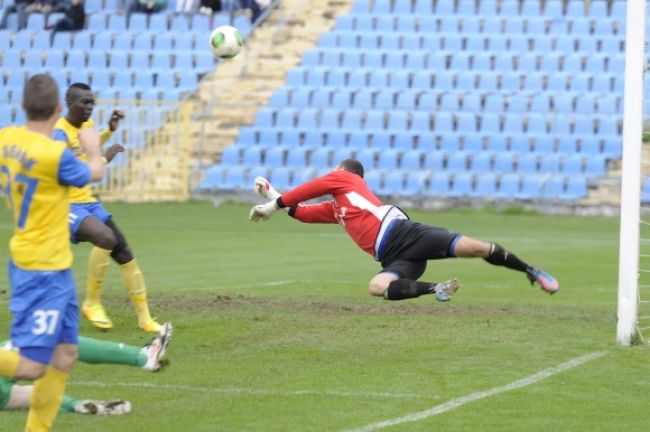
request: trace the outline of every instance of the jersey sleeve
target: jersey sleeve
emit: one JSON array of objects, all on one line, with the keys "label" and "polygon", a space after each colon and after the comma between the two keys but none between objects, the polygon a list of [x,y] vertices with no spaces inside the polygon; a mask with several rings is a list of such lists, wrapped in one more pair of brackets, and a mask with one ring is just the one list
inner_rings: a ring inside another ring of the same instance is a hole
[{"label": "jersey sleeve", "polygon": [[87,164],[77,159],[69,148],[66,148],[63,152],[59,163],[58,176],[59,183],[63,185],[70,186],[82,187],[90,183],[91,175],[90,169]]},{"label": "jersey sleeve", "polygon": [[289,213],[290,216],[302,222],[309,223],[339,223],[335,216],[334,201],[327,201],[319,204],[305,204],[295,205],[290,208]]},{"label": "jersey sleeve", "polygon": [[279,207],[291,207],[305,201],[323,196],[329,194],[334,195],[338,190],[346,185],[345,180],[338,172],[334,171],[325,175],[312,180],[301,185],[281,195],[278,201]]},{"label": "jersey sleeve", "polygon": [[100,145],[103,145],[112,137],[113,133],[109,128],[105,128],[100,134]]},{"label": "jersey sleeve", "polygon": [[63,129],[58,128],[54,130],[53,136],[53,140],[56,141],[60,141],[66,143],[67,146],[68,142],[68,137],[66,133]]}]

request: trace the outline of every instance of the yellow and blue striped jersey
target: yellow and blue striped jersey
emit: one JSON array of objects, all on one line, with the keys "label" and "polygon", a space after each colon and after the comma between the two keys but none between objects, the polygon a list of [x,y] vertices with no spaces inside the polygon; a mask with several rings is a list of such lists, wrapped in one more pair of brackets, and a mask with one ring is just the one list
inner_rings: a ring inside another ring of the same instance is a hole
[{"label": "yellow and blue striped jersey", "polygon": [[[86,161],[86,156],[79,142],[78,133],[81,129],[90,128],[94,128],[94,121],[90,119],[85,122],[78,128],[69,123],[65,117],[61,117],[57,121],[55,125],[54,139],[65,143],[72,151],[75,156],[82,161]],[[70,188],[70,203],[90,203],[98,201],[93,195],[90,184],[82,188]],[[112,132],[108,128],[101,132],[100,141],[102,145],[112,136]]]},{"label": "yellow and blue striped jersey", "polygon": [[78,161],[65,145],[41,134],[29,130],[23,126],[11,126],[0,130],[0,190],[11,210],[14,228],[9,246],[12,260],[17,267],[27,270],[50,271],[69,269],[72,262],[72,256],[68,223],[69,203],[68,190],[71,185],[81,187],[88,183],[91,177],[90,169],[85,163]]}]

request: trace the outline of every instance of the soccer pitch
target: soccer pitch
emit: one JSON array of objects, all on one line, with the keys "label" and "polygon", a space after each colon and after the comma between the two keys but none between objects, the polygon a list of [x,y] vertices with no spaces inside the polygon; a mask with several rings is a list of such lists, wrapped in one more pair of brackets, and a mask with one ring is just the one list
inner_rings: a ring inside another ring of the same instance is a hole
[{"label": "soccer pitch", "polygon": [[[395,303],[368,296],[367,282],[380,266],[355,246],[339,226],[303,225],[280,213],[267,223],[249,223],[247,205],[225,204],[217,208],[203,201],[183,204],[106,205],[126,235],[145,274],[153,314],[162,321],[171,320],[176,328],[169,352],[171,367],[157,375],[127,367],[77,365],[67,391],[74,397],[95,399],[124,398],[134,403],[131,415],[104,418],[60,413],[54,431],[355,431],[619,431],[646,430],[650,421],[650,395],[649,350],[644,347],[622,348],[615,345],[618,221],[614,219],[511,215],[469,211],[434,213],[408,211],[413,219],[502,244],[526,261],[546,269],[560,279],[561,291],[552,298],[529,285],[524,275],[475,260],[447,260],[430,263],[424,281],[459,277],[461,288],[451,303],[440,304],[431,296]],[[113,263],[102,296],[116,328],[109,333],[99,333],[83,320],[83,335],[142,345],[150,338],[139,330]],[[0,269],[0,331],[8,334],[6,265]],[[76,279],[82,292],[89,244],[74,246]],[[22,430],[27,413],[1,413],[0,430]],[[0,239],[5,260],[10,230],[7,211],[0,211]]]}]

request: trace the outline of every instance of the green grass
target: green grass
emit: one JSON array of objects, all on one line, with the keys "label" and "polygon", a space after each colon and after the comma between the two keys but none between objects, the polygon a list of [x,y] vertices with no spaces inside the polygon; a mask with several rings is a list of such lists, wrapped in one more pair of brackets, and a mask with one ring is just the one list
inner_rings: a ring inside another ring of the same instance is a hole
[{"label": "green grass", "polygon": [[[280,214],[268,223],[253,224],[247,221],[248,206],[232,204],[214,208],[205,202],[183,204],[107,205],[126,234],[146,275],[153,312],[162,320],[171,320],[177,329],[169,353],[172,364],[165,372],[153,375],[129,367],[77,365],[67,392],[81,398],[128,398],[133,404],[133,414],[108,418],[63,414],[58,417],[55,431],[331,431],[351,429],[425,410],[457,398],[508,384],[588,353],[605,352],[604,356],[525,387],[471,402],[436,416],[387,428],[392,431],[581,431],[645,430],[650,423],[648,355],[647,347],[622,348],[615,345],[618,221],[613,219],[560,217],[468,211],[443,213],[409,212],[417,220],[498,242],[525,259],[554,273],[563,285],[560,294],[550,297],[529,286],[523,275],[474,260],[447,260],[430,263],[424,280],[438,280],[457,276],[463,285],[451,304],[439,304],[430,296],[403,302],[387,302],[367,295],[367,281],[380,269],[376,262],[359,250],[338,226],[303,225]],[[105,303],[117,326],[111,333],[98,333],[83,321],[82,334],[143,345],[149,338],[138,330],[113,264],[104,291]],[[82,289],[88,245],[75,246],[75,273]],[[26,413],[2,413],[2,430],[21,430]],[[10,234],[5,211],[0,218],[0,241],[5,245]],[[5,303],[1,305],[0,328],[6,333],[10,322]],[[6,289],[5,266],[1,266],[0,291]]]}]

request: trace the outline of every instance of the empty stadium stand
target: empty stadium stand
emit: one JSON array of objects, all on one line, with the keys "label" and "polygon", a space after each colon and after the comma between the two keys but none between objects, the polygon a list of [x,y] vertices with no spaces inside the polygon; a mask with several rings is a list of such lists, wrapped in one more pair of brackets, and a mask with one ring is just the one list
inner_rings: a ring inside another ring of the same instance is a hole
[{"label": "empty stadium stand", "polygon": [[327,171],[346,156],[360,159],[368,170],[368,181],[382,195],[511,200],[554,200],[567,203],[586,197],[593,182],[606,174],[608,163],[621,158],[621,129],[625,27],[625,1],[592,0],[589,10],[583,0],[460,0],[454,1],[354,0],[350,14],[338,16],[334,29],[321,35],[318,46],[305,52],[301,64],[288,73],[285,85],[273,93],[267,106],[260,108],[252,125],[242,127],[236,141],[224,151],[221,163],[208,169],[199,190],[249,190],[253,176],[263,174],[289,187]]}]

